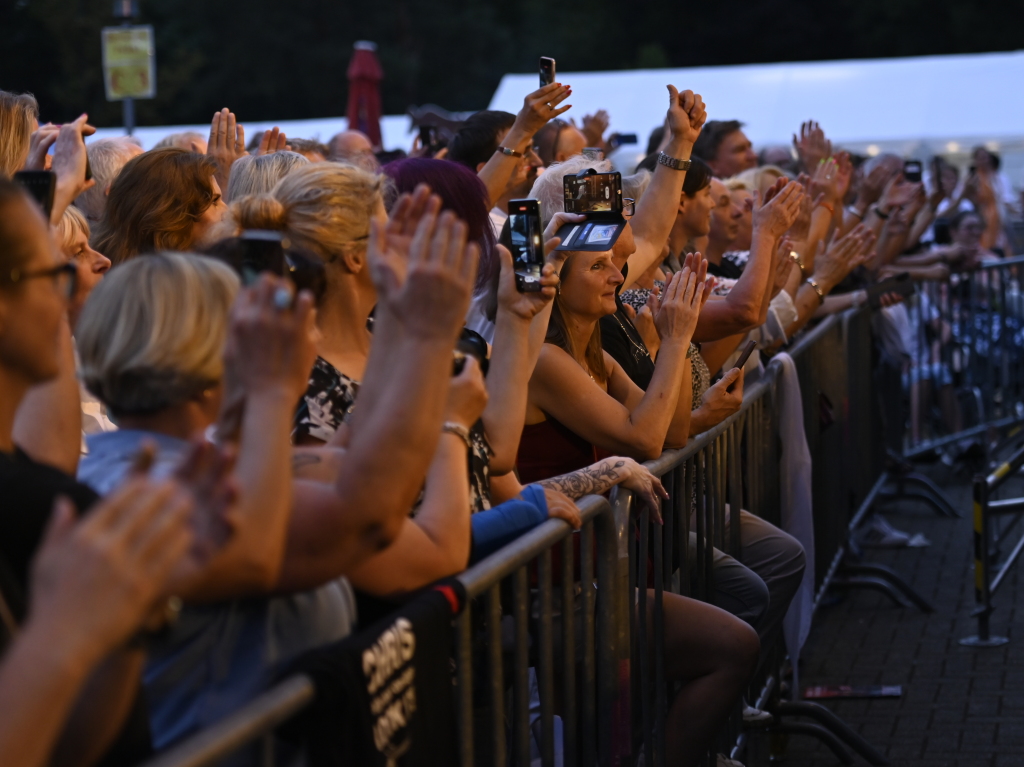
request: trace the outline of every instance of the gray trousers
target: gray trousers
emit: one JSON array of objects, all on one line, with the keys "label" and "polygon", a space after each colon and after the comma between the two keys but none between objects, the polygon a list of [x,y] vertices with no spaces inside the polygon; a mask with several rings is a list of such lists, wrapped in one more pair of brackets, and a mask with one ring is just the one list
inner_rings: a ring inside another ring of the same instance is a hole
[{"label": "gray trousers", "polygon": [[[805,566],[805,555],[802,545],[793,537],[771,524],[742,509],[740,515],[740,534],[742,563],[716,548],[713,561],[714,604],[746,622],[756,630],[762,640],[774,633],[781,624],[791,600],[800,586]],[[688,556],[691,563],[691,582],[697,577],[693,569],[696,562],[696,534],[691,532]]]}]

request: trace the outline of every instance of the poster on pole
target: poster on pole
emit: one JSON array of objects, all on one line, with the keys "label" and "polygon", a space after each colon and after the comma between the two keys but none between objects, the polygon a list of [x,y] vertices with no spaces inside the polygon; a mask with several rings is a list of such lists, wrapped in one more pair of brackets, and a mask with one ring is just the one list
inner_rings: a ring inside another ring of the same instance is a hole
[{"label": "poster on pole", "polygon": [[156,92],[153,26],[149,25],[107,27],[102,29],[102,57],[107,101],[116,101],[128,98],[140,99],[154,97]]}]

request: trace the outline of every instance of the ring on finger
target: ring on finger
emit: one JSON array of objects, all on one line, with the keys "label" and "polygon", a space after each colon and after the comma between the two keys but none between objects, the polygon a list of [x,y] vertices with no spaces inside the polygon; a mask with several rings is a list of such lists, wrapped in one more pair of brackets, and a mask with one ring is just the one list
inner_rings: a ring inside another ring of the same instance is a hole
[{"label": "ring on finger", "polygon": [[273,303],[276,309],[283,311],[291,307],[292,301],[292,293],[287,287],[281,286],[276,289],[273,295]]}]

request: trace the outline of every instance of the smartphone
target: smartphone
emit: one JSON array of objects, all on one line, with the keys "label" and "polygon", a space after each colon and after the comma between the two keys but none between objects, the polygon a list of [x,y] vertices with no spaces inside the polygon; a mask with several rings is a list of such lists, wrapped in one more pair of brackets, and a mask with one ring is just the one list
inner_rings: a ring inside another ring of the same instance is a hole
[{"label": "smartphone", "polygon": [[48,221],[53,207],[56,179],[55,173],[51,171],[44,171],[33,170],[31,171],[19,171],[14,174],[14,180],[25,187],[42,209]]},{"label": "smartphone", "polygon": [[433,126],[421,125],[419,127],[419,138],[420,146],[425,150],[430,150],[434,142],[434,130]]},{"label": "smartphone", "polygon": [[733,367],[734,368],[741,368],[746,364],[747,360],[756,348],[757,344],[755,340],[752,339],[747,341],[742,350]]},{"label": "smartphone", "polygon": [[621,175],[619,172],[595,173],[563,176],[563,188],[565,199],[564,208],[566,212],[578,214],[604,213],[622,215],[622,200]]},{"label": "smartphone", "polygon": [[549,85],[555,82],[556,70],[556,63],[554,58],[546,57],[540,57],[539,62],[539,70],[540,88]]},{"label": "smartphone", "polygon": [[508,207],[510,239],[517,291],[522,292],[539,292],[542,288],[540,281],[544,263],[543,238],[539,201],[535,199],[510,200]]},{"label": "smartphone", "polygon": [[923,168],[921,162],[916,160],[907,160],[904,164],[903,171],[904,179],[911,183],[918,183],[922,181],[922,174]]},{"label": "smartphone", "polygon": [[599,161],[604,159],[604,153],[603,149],[595,147],[585,147],[582,151],[582,157],[589,159]]},{"label": "smartphone", "polygon": [[244,230],[238,238],[238,243],[240,250],[240,269],[244,284],[248,286],[265,270],[279,276],[285,275],[285,267],[283,234],[279,231],[261,230]]},{"label": "smartphone", "polygon": [[911,295],[915,289],[915,285],[909,278],[909,272],[903,272],[881,282],[866,287],[868,305],[873,309],[881,308],[881,296],[885,294],[894,293],[905,297]]},{"label": "smartphone", "polygon": [[633,133],[625,134],[614,133],[609,137],[608,144],[612,151],[613,151],[624,145],[637,144],[638,140],[637,134]]}]

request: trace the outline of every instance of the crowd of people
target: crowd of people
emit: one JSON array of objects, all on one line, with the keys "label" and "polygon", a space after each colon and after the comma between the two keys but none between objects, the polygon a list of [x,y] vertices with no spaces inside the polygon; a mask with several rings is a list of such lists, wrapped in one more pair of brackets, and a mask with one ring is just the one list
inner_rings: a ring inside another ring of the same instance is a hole
[{"label": "crowd of people", "polygon": [[[899,156],[857,157],[833,147],[818,124],[804,123],[790,148],[756,154],[737,120],[708,120],[702,96],[668,85],[666,119],[652,134],[647,158],[621,179],[626,223],[610,250],[559,250],[558,229],[584,218],[565,211],[564,178],[590,169],[603,174],[608,115],[564,121],[572,87],[556,82],[527,95],[520,113],[478,111],[450,139],[381,166],[367,137],[349,130],[324,143],[268,131],[249,141],[229,109],[213,115],[209,136],[175,133],[147,152],[129,137],[91,141],[87,115],[62,125],[44,124],[33,96],[0,91],[0,644],[0,763],[9,766],[133,764],[223,718],[253,697],[301,653],[347,636],[405,596],[479,561],[551,517],[579,526],[578,498],[620,486],[634,491],[657,520],[666,491],[644,464],[739,412],[745,383],[812,320],[866,303],[871,286],[898,272],[938,280],[1002,255],[1006,209],[998,190],[998,159],[982,148],[965,183],[938,157],[925,182],[906,179]],[[679,685],[664,726],[668,764],[696,765],[735,706],[804,577],[804,550],[795,538],[759,517],[757,508],[739,513],[743,561],[714,552],[714,604],[664,593],[665,675]],[[509,248],[508,203],[515,198],[539,201],[546,259],[536,292],[519,291]],[[278,245],[282,269],[257,273],[248,258],[256,241]],[[28,193],[21,171],[49,172],[49,199]],[[747,338],[760,348],[741,368],[734,365]],[[894,295],[882,294],[885,311],[903,311]]]}]

